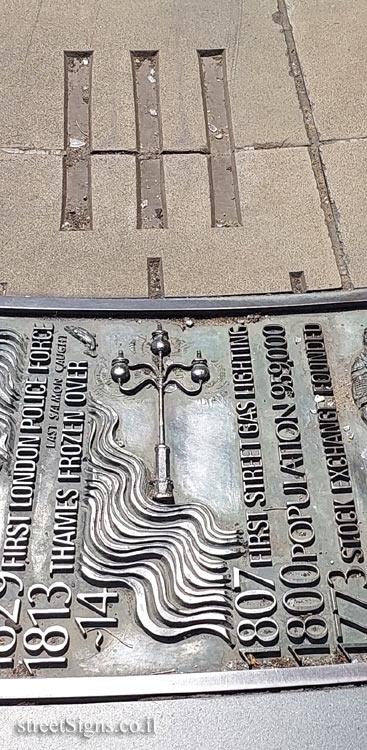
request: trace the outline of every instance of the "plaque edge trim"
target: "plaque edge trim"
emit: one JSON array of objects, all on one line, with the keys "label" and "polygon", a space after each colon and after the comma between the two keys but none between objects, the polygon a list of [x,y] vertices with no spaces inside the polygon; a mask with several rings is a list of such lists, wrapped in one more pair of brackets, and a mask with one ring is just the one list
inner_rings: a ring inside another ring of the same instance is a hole
[{"label": "plaque edge trim", "polygon": [[0,297],[0,312],[5,315],[54,315],[65,316],[70,315],[106,317],[110,315],[130,317],[136,315],[143,317],[158,315],[177,316],[190,314],[208,317],[221,316],[228,314],[265,313],[283,314],[320,313],[367,307],[367,288],[348,291],[321,291],[298,294],[290,293],[276,293],[256,295],[204,297],[178,297],[152,298],[145,297],[129,298],[112,298],[25,296],[8,296]]},{"label": "plaque edge trim", "polygon": [[0,678],[0,705],[16,704],[25,701],[29,704],[98,702],[109,701],[134,700],[149,698],[170,698],[199,695],[297,689],[302,689],[351,685],[367,683],[367,664],[353,664],[282,668],[227,672],[187,673],[174,675],[148,675],[93,677],[58,677],[27,679],[22,678],[10,680],[6,678]]}]

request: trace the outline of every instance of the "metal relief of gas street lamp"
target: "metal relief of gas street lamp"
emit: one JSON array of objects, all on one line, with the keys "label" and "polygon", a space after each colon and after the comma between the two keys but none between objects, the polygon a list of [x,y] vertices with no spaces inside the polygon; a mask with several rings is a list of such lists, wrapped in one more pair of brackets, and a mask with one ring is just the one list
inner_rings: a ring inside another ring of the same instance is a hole
[{"label": "metal relief of gas street lamp", "polygon": [[[196,396],[200,394],[204,383],[210,379],[210,373],[206,359],[202,358],[201,351],[197,351],[197,355],[189,365],[165,361],[172,351],[168,333],[159,323],[156,330],[152,334],[150,349],[157,364],[146,363],[130,364],[122,350],[112,362],[111,377],[119,386],[120,392],[125,395],[135,395],[146,387],[152,386],[158,391],[158,417],[159,431],[158,442],[155,447],[155,453],[156,475],[154,481],[154,499],[166,504],[174,503],[173,484],[170,474],[170,449],[166,442],[165,415],[165,395],[169,386],[175,386],[189,396]],[[131,371],[149,371],[149,376],[130,389],[125,387],[131,377]],[[182,371],[189,372],[192,382],[197,386],[191,389],[170,375],[175,371]]]}]

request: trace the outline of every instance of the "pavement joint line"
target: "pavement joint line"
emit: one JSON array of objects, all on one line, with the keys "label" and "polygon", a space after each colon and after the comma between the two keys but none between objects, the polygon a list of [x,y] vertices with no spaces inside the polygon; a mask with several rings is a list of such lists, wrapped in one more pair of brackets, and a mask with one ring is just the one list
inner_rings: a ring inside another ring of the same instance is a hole
[{"label": "pavement joint line", "polygon": [[[0,153],[15,155],[38,155],[65,156],[65,149],[35,147],[31,146],[8,145],[6,146],[0,146]],[[290,149],[297,148],[310,148],[310,142],[298,143],[289,143],[283,142],[256,143],[243,145],[236,145],[234,148],[235,153],[245,151]],[[179,149],[170,148],[162,149],[159,153],[160,156],[178,155],[198,155],[209,156],[209,151],[206,147],[201,148]],[[107,156],[124,155],[136,157],[139,153],[136,149],[110,148],[104,149],[92,149],[89,154],[92,156],[106,155]],[[319,138],[319,146],[337,143],[350,143],[363,141],[367,141],[367,136],[356,136],[352,137]]]},{"label": "pavement joint line", "polygon": [[235,151],[237,152],[249,150],[253,151],[264,150],[274,150],[296,148],[308,148],[310,144],[308,143],[287,143],[283,141],[279,143],[275,142],[263,142],[265,143],[258,142],[251,145],[245,146],[236,146]]},{"label": "pavement joint line", "polygon": [[[209,155],[209,151],[205,148],[200,148],[194,149],[163,149],[149,154],[149,158],[160,158],[161,156],[172,155],[195,155],[195,154],[207,156]],[[142,159],[147,158],[147,154],[143,154],[135,149],[92,149],[91,156],[98,155],[124,155],[138,157]]]},{"label": "pavement joint line", "polygon": [[6,146],[7,147],[0,147],[0,153],[15,155],[34,155],[61,156],[65,156],[65,149],[48,149],[42,148]]},{"label": "pavement joint line", "polygon": [[367,136],[353,136],[349,137],[338,137],[326,138],[320,139],[320,144],[322,145],[332,143],[350,143],[362,141],[366,141],[367,140]]},{"label": "pavement joint line", "polygon": [[325,169],[320,149],[321,143],[303,73],[287,8],[286,0],[278,0],[278,13],[273,15],[273,20],[281,26],[284,34],[290,66],[291,74],[294,80],[299,103],[303,116],[306,132],[310,143],[308,150],[315,179],[320,198],[320,204],[323,211],[336,263],[340,277],[342,288],[346,290],[353,288],[344,250],[337,207],[331,195],[326,176]]}]

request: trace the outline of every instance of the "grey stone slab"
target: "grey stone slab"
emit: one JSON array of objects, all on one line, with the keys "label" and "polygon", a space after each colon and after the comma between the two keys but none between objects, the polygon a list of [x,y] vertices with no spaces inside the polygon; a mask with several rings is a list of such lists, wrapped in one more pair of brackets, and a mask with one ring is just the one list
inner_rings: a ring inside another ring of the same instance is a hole
[{"label": "grey stone slab", "polygon": [[233,2],[232,7],[237,19],[236,31],[233,30],[228,50],[229,86],[231,101],[235,143],[238,147],[259,142],[263,143],[294,144],[307,142],[302,113],[299,106],[293,79],[290,74],[288,57],[284,36],[281,29],[272,16],[279,10],[276,0],[251,0],[244,2]]},{"label": "grey stone slab", "polygon": [[[238,145],[271,141],[303,143],[306,139],[303,122],[293,82],[289,75],[285,43],[279,27],[273,22],[272,15],[277,9],[276,0],[252,0],[244,5],[233,0],[225,4],[217,0],[204,0],[199,4],[194,0],[140,3],[138,7],[125,0],[123,4],[112,2],[103,16],[103,25],[95,36],[102,54],[107,54],[109,59],[118,60],[124,48],[138,50],[159,49],[159,76],[164,148],[171,149],[203,148],[206,140],[197,50],[226,49],[228,78],[235,140]],[[95,142],[100,149],[108,146],[103,130],[110,133],[114,143],[124,144],[123,130],[131,127],[131,92],[124,91],[123,112],[119,74],[111,92],[110,72],[102,72],[96,61],[94,110],[95,124]],[[125,125],[113,135],[114,128],[111,119],[117,114]],[[114,106],[102,103],[107,87],[107,94],[114,98]],[[100,81],[109,77],[109,85],[102,86]],[[129,18],[129,27],[123,23],[127,13]]]},{"label": "grey stone slab", "polygon": [[196,156],[164,157],[169,228],[163,240],[157,234],[152,237],[163,250],[166,295],[234,294],[290,289],[289,271],[304,270],[308,289],[332,288],[340,286],[340,282],[316,188],[307,149],[245,150],[236,154],[242,221],[242,227],[224,228],[211,227],[209,185],[206,158]]},{"label": "grey stone slab", "polygon": [[29,294],[99,296],[146,296],[146,257],[138,242],[132,245],[125,233],[130,230],[130,239],[136,223],[135,167],[133,158],[128,156],[106,157],[95,157],[92,166],[94,231],[60,232],[62,172],[62,157],[31,155],[11,155],[2,153],[0,175],[1,272],[4,281],[8,282],[8,291],[17,294]]},{"label": "grey stone slab", "polygon": [[290,290],[289,272],[303,270],[309,289],[336,288],[340,283],[306,148],[269,150],[247,150],[238,152],[236,157],[243,226],[212,228],[207,158],[203,155],[172,155],[164,157],[168,229],[136,229],[136,180],[135,157],[125,155],[93,156],[92,161],[92,183],[93,231],[60,232],[62,167],[61,156],[1,154],[2,280],[8,282],[8,294],[31,294],[113,296],[145,296],[147,292],[147,257],[162,257],[166,296],[233,294]]},{"label": "grey stone slab", "polygon": [[187,0],[183,3],[166,0],[163,15],[170,27],[169,51],[162,55],[162,70],[165,80],[161,93],[165,146],[169,148],[185,148],[188,142],[193,147],[200,147],[205,140],[201,98],[196,50],[225,49],[227,58],[227,73],[235,141],[236,145],[247,145],[256,142],[282,142],[287,139],[292,143],[302,143],[306,141],[304,126],[293,82],[289,74],[285,43],[279,26],[274,23],[272,15],[277,9],[276,0],[251,0],[245,3],[232,1],[225,4],[219,0],[204,0],[199,4],[194,0]]},{"label": "grey stone slab", "polygon": [[91,1],[79,5],[69,1],[64,3],[40,3],[33,0],[25,5],[19,0],[1,4],[1,16],[0,63],[3,74],[1,78],[0,145],[16,145],[57,149],[64,148],[64,50],[87,50],[90,45],[95,6]]},{"label": "grey stone slab", "polygon": [[[367,740],[366,698],[367,691],[365,687],[324,690],[238,695],[206,698],[68,705],[2,707],[1,739],[3,747],[13,750],[50,748],[50,744],[56,749],[87,747],[96,750],[104,746],[111,750],[118,750],[126,744],[132,749],[149,747],[149,750],[198,750],[232,748],[267,750],[271,747],[284,750],[294,750],[295,745],[303,750],[317,747],[321,750],[358,750]],[[129,727],[143,729],[147,718],[154,720],[154,733],[130,732]],[[113,730],[102,734],[102,722]],[[27,722],[29,727],[34,731],[26,732]]]},{"label": "grey stone slab", "polygon": [[93,104],[92,125],[93,147],[99,149],[129,149],[135,147],[135,119],[130,50],[159,50],[159,79],[164,147],[170,149],[202,148],[206,143],[197,49],[226,49],[230,96],[236,144],[243,145],[259,142],[305,142],[305,131],[293,82],[289,74],[285,43],[280,27],[271,17],[277,9],[276,0],[251,0],[244,4],[235,0],[225,3],[218,0],[204,0],[199,4],[194,0],[144,0],[138,4],[130,0],[114,0],[104,3],[88,0],[79,5],[71,2],[39,4],[34,0],[24,9],[20,0],[2,5],[2,28],[8,31],[3,34],[0,49],[1,69],[7,73],[2,78],[2,110],[0,122],[0,145],[29,145],[41,148],[63,148],[64,50],[94,51],[92,97]]},{"label": "grey stone slab", "polygon": [[346,3],[341,0],[293,0],[289,5],[289,12],[302,67],[313,108],[317,126],[322,139],[365,136],[367,132],[367,98],[366,75],[367,40],[366,30],[367,22],[367,5],[365,0],[355,0],[351,3]]},{"label": "grey stone slab", "polygon": [[158,76],[164,148],[203,148],[206,142],[197,53],[194,39],[187,39],[187,33],[193,33],[185,4],[170,0],[136,3],[131,0],[120,2],[114,0],[102,7],[102,19],[93,37],[93,47],[95,51],[93,114],[94,147],[99,149],[114,148],[135,148],[136,143],[133,86],[130,51],[159,51],[159,69]]},{"label": "grey stone slab", "polygon": [[367,186],[367,140],[342,142],[327,144],[322,147],[322,153],[332,198],[336,204],[345,253],[347,263],[353,283],[357,287],[367,286],[366,248],[367,226],[366,204]]}]

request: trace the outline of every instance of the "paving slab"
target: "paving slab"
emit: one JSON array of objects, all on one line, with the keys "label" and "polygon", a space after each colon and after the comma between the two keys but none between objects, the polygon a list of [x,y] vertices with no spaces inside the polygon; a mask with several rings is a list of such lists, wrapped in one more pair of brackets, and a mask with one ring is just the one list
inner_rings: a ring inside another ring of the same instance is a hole
[{"label": "paving slab", "polygon": [[95,3],[89,2],[78,5],[69,0],[59,5],[55,3],[40,3],[34,0],[24,6],[21,0],[12,0],[1,5],[1,28],[7,31],[0,36],[0,59],[1,69],[6,72],[1,81],[0,136],[0,146],[14,145],[53,149],[64,148],[64,50],[89,49]]},{"label": "paving slab", "polygon": [[62,157],[43,155],[11,155],[2,153],[0,157],[1,251],[3,280],[8,283],[8,293],[29,294],[97,296],[146,296],[146,257],[137,242],[132,248],[125,236],[125,229],[130,227],[132,233],[136,218],[135,173],[134,159],[126,156],[95,157],[93,165],[94,197],[94,230],[83,232],[60,232],[62,173]]},{"label": "paving slab", "polygon": [[62,157],[49,155],[1,154],[2,281],[8,282],[8,294],[32,294],[110,296],[145,296],[147,292],[147,257],[162,257],[164,271],[165,293],[169,296],[234,294],[290,290],[289,272],[303,270],[308,289],[336,288],[340,282],[313,176],[307,149],[241,150],[236,156],[242,219],[242,227],[212,227],[207,156],[198,154],[164,156],[164,164],[168,227],[164,229],[137,229],[136,167],[134,155],[105,155],[92,157],[92,181],[93,231],[60,231],[62,180]]},{"label": "paving slab", "polygon": [[351,3],[347,3],[342,0],[293,0],[287,5],[302,68],[313,107],[316,124],[322,139],[366,136],[367,132],[367,91],[366,82],[367,62],[367,5],[365,0],[355,0]]},{"label": "paving slab", "polygon": [[132,0],[102,2],[88,0],[76,6],[72,1],[41,3],[31,0],[25,9],[20,0],[12,0],[1,8],[3,34],[0,51],[1,70],[6,70],[1,86],[0,145],[17,145],[54,149],[63,148],[64,68],[63,51],[93,51],[92,118],[93,147],[97,149],[132,149],[136,146],[134,101],[130,51],[159,50],[159,82],[164,142],[165,149],[192,149],[205,147],[206,140],[197,50],[226,49],[229,88],[236,145],[240,146],[258,142],[305,143],[304,126],[288,64],[285,42],[280,27],[272,18],[277,9],[276,0],[250,0],[246,3],[203,0],[199,5],[193,0],[144,0],[138,4]]},{"label": "paving slab", "polygon": [[332,197],[337,207],[340,226],[346,258],[352,280],[355,287],[363,287],[367,285],[366,248],[367,227],[366,206],[367,180],[367,140],[356,140],[348,142],[340,142],[323,145],[322,153]]},{"label": "paving slab", "polygon": [[280,26],[276,22],[277,0],[246,0],[245,2],[232,3],[232,7],[237,8],[238,20],[234,38],[229,45],[229,84],[232,106],[232,112],[235,140],[237,147],[259,143],[270,143],[287,144],[307,143],[302,114],[298,102],[293,79],[290,73],[287,50],[283,33]]},{"label": "paving slab", "polygon": [[163,253],[166,295],[233,294],[290,289],[289,271],[304,270],[308,289],[339,287],[340,282],[313,176],[307,149],[297,149],[245,150],[236,154],[242,221],[242,227],[208,229],[210,222],[210,202],[206,160],[191,156],[165,157],[166,190],[169,209],[169,227],[172,234]]},{"label": "paving slab", "polygon": [[[145,0],[137,6],[132,0],[104,2],[89,0],[76,8],[72,2],[30,3],[26,10],[15,0],[0,10],[8,34],[0,45],[0,61],[4,70],[0,130],[0,146],[13,152],[2,152],[3,232],[2,274],[9,293],[123,296],[147,295],[147,259],[162,258],[166,295],[217,295],[290,290],[289,272],[303,271],[308,289],[337,288],[340,283],[307,152],[305,128],[289,66],[285,41],[276,13],[276,0],[250,0],[245,4],[234,2],[180,0]],[[88,133],[69,109],[67,160],[80,158],[71,141],[82,142],[81,184],[62,188],[62,158],[64,146],[64,51],[85,52],[92,74],[83,115]],[[156,60],[146,96],[156,128],[144,146],[146,159],[157,140],[162,154],[159,165],[141,161],[140,171],[136,163],[136,116],[147,117],[135,103],[132,64],[139,67],[147,54]],[[199,52],[221,62],[220,76],[211,80],[211,111],[204,112],[205,82],[200,74]],[[88,214],[81,231],[67,231],[71,221],[61,221],[62,189],[67,205],[73,200]],[[160,178],[161,197],[155,196],[159,216],[152,203],[149,222],[144,214],[151,181]],[[214,115],[225,119],[223,135],[211,121]],[[210,148],[210,176],[205,152]],[[144,171],[146,185],[138,184]],[[272,148],[292,144],[298,148]],[[51,279],[44,270],[52,267]],[[91,180],[87,177],[91,159]]]}]

